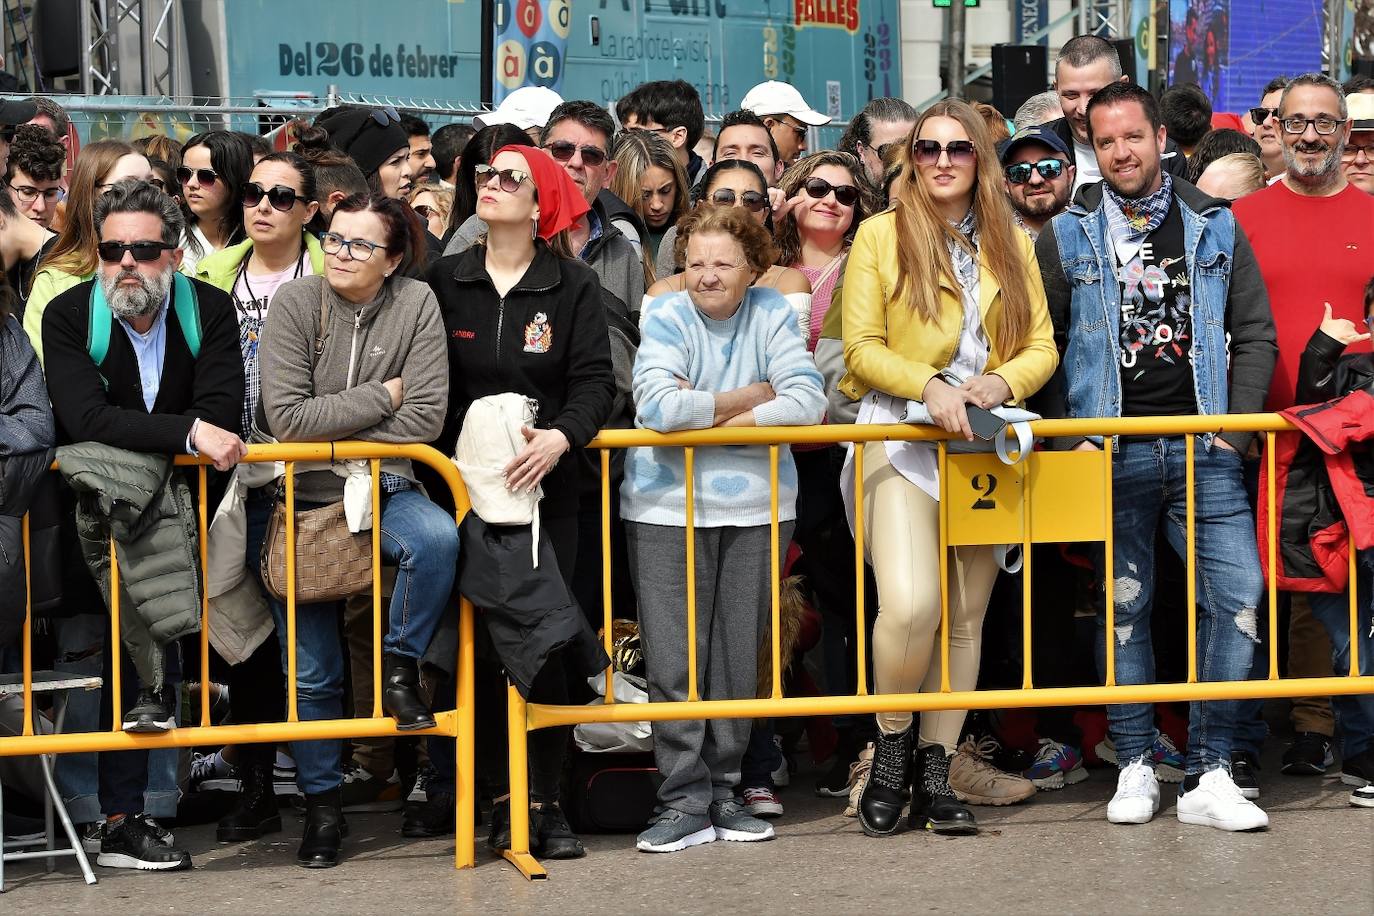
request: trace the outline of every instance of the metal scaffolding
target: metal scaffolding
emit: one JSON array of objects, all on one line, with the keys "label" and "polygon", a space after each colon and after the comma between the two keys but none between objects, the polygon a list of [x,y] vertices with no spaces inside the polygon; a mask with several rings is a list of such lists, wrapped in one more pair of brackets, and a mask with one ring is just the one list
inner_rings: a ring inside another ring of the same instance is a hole
[{"label": "metal scaffolding", "polygon": [[179,69],[183,51],[180,27],[180,0],[85,0],[79,23],[81,48],[80,88],[83,95],[130,94],[178,96],[183,91]]},{"label": "metal scaffolding", "polygon": [[1108,39],[1130,37],[1130,0],[1080,0],[1077,6],[1079,15],[1079,25],[1078,34],[1089,35],[1098,35]]}]

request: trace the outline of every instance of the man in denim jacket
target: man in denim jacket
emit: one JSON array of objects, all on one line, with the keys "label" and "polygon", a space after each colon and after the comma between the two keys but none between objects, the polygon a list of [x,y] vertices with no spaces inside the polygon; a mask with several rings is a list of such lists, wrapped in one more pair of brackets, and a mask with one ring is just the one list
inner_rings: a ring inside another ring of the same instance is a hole
[{"label": "man in denim jacket", "polygon": [[[1088,108],[1089,135],[1105,181],[1081,188],[1072,206],[1054,219],[1039,237],[1036,248],[1062,359],[1063,416],[1087,417],[1212,415],[1261,411],[1276,358],[1275,332],[1266,291],[1253,252],[1226,204],[1163,172],[1160,157],[1166,142],[1155,99],[1138,86],[1112,83],[1094,96]],[[1262,585],[1252,516],[1243,482],[1240,456],[1251,446],[1251,434],[1227,433],[1196,438],[1196,552],[1199,588],[1198,681],[1239,681],[1248,677],[1256,642]],[[1159,526],[1180,555],[1185,552],[1186,499],[1185,440],[1177,435],[1117,439],[1113,456],[1115,673],[1117,684],[1153,683],[1155,675],[1149,627],[1154,583],[1154,544]],[[1188,749],[1178,807],[1179,821],[1237,831],[1265,828],[1268,815],[1242,796],[1230,776],[1229,761],[1237,703],[1205,700],[1191,704]],[[1154,766],[1170,751],[1155,728],[1151,704],[1109,706],[1109,730],[1121,769],[1107,819],[1114,823],[1147,823],[1159,808],[1159,788]],[[1099,620],[1098,667],[1105,669],[1105,620]],[[1096,440],[1080,442],[1078,448],[1100,448]]]}]

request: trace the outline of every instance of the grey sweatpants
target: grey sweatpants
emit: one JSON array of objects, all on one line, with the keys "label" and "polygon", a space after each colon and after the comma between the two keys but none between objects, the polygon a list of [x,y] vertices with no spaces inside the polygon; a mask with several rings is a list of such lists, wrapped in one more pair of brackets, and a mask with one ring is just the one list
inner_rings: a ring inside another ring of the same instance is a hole
[{"label": "grey sweatpants", "polygon": [[[737,699],[755,696],[757,648],[771,613],[770,525],[747,527],[697,528],[695,544],[698,693],[702,699]],[[640,628],[650,702],[681,701],[688,695],[685,528],[628,522],[626,528],[631,571],[639,605]],[[711,801],[731,798],[740,780],[740,764],[748,742],[752,719],[717,719],[654,722],[652,727],[656,764],[664,780],[659,790],[659,806],[693,814],[705,814]],[[791,521],[779,524],[779,551],[785,551],[794,526]]]}]

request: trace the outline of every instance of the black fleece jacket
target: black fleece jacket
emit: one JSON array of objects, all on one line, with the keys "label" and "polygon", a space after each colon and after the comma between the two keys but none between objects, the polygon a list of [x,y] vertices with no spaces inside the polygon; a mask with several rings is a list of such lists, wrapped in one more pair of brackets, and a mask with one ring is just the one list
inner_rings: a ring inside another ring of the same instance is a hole
[{"label": "black fleece jacket", "polygon": [[[444,257],[432,264],[426,278],[439,301],[447,335],[450,379],[449,416],[436,447],[451,456],[468,407],[480,397],[512,391],[538,401],[537,425],[562,431],[575,451],[584,447],[610,418],[615,392],[607,323],[600,282],[595,271],[579,260],[560,258],[542,242],[537,242],[535,256],[522,279],[503,297],[498,294],[485,268],[485,245],[475,245],[461,253]],[[566,453],[545,479],[543,513],[555,517],[576,514],[578,499],[578,461]]]},{"label": "black fleece jacket", "polygon": [[193,278],[199,306],[201,326],[200,356],[192,358],[174,308],[169,304],[165,318],[165,353],[158,393],[151,412],[145,406],[137,360],[132,344],[117,320],[112,321],[108,352],[101,366],[95,366],[87,350],[90,294],[95,280],[82,283],[55,298],[44,311],[42,326],[46,376],[57,424],[58,444],[93,441],[134,451],[174,455],[185,453],[187,437],[196,418],[233,432],[239,429],[245,382],[235,311],[228,293]]}]

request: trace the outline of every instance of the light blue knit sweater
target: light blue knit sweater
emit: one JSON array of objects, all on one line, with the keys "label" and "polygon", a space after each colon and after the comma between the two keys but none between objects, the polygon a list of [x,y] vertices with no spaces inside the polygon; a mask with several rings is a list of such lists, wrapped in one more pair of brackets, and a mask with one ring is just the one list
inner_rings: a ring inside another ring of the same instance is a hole
[{"label": "light blue knit sweater", "polygon": [[[758,382],[769,382],[777,398],[753,409],[757,426],[819,424],[824,411],[823,381],[800,334],[794,310],[776,290],[750,288],[735,315],[721,322],[702,315],[685,291],[658,297],[649,307],[634,368],[633,389],[636,406],[636,426],[662,432],[711,428],[717,392],[727,392]],[[702,527],[753,526],[770,524],[769,452],[766,446],[699,447],[695,454],[695,524]],[[684,456],[681,448],[638,448],[629,451],[622,491],[622,516],[629,521],[669,526],[685,526]],[[782,448],[779,457],[779,519],[795,520],[797,475],[790,449]],[[676,380],[687,379],[692,388],[681,389]]]}]

